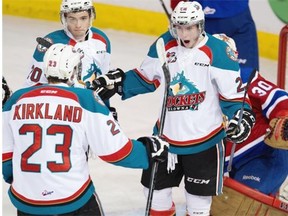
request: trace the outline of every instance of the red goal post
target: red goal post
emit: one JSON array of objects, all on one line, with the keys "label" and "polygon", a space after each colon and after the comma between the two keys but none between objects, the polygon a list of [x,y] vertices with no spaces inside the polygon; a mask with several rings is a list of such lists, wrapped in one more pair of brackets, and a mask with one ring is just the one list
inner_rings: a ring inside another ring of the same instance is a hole
[{"label": "red goal post", "polygon": [[278,67],[277,80],[277,84],[280,88],[285,89],[286,70],[287,58],[287,52],[288,52],[287,48],[288,30],[288,25],[285,25],[281,30],[279,36],[279,46],[278,63]]}]

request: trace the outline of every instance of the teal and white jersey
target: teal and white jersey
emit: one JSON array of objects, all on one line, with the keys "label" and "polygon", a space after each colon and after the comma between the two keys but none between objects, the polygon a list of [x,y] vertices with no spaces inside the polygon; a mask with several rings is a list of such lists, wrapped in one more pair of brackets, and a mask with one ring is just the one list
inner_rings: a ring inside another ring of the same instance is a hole
[{"label": "teal and white jersey", "polygon": [[[159,37],[164,38],[165,46],[165,52],[171,77],[165,122],[163,132],[166,141],[170,143],[170,151],[177,154],[187,154],[196,153],[208,149],[220,141],[225,135],[223,124],[223,114],[231,118],[237,110],[241,109],[244,94],[238,62],[236,61],[235,52],[228,47],[226,43],[208,34],[205,34],[203,40],[192,49],[183,47],[168,31]],[[137,95],[155,91],[164,79],[164,75],[157,55],[156,42],[151,45],[147,55],[140,67],[126,72],[126,75],[123,86],[124,93],[121,99],[126,99]],[[158,133],[159,119],[153,133]],[[250,108],[248,98],[245,107]],[[161,113],[161,108],[159,114],[159,118]]]},{"label": "teal and white jersey", "polygon": [[[111,52],[111,48],[110,41],[104,32],[96,28],[91,27],[85,41],[77,42],[70,33],[63,30],[54,31],[43,37],[53,44],[56,43],[68,44],[74,46],[76,50],[81,49],[84,53],[84,57],[82,60],[82,71],[81,78],[82,82],[78,83],[76,81],[76,87],[85,87],[85,82],[90,82],[98,76],[98,75],[105,74],[109,71],[110,67]],[[46,84],[47,80],[43,72],[43,62],[44,54],[46,50],[44,47],[38,44],[34,52],[31,67],[27,78],[24,84],[24,87],[42,84]]]},{"label": "teal and white jersey", "polygon": [[77,210],[87,202],[95,190],[89,174],[87,157],[88,149],[103,160],[112,164],[125,167],[147,169],[149,162],[145,145],[141,142],[127,138],[99,96],[91,90],[79,88],[73,88],[62,85],[44,85],[29,87],[16,91],[6,103],[3,108],[3,131],[2,154],[2,167],[3,177],[6,182],[11,183],[9,194],[12,203],[21,211],[36,215],[61,214]]}]

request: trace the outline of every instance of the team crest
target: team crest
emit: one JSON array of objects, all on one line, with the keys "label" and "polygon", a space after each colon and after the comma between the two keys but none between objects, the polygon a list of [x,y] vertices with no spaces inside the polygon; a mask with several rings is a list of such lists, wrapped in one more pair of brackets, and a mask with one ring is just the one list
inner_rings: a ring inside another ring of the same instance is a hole
[{"label": "team crest", "polygon": [[166,60],[167,58],[168,60],[167,59],[168,63],[172,63],[176,62],[177,59],[176,54],[175,52],[167,52],[166,56]]},{"label": "team crest", "polygon": [[185,77],[184,72],[183,70],[181,73],[177,73],[172,79],[170,83],[170,89],[168,99],[167,107],[169,111],[173,111],[190,110],[195,111],[193,110],[198,110],[199,105],[204,101],[206,92],[201,92],[197,89],[195,84]]},{"label": "team crest", "polygon": [[226,52],[227,55],[231,60],[236,61],[237,61],[238,57],[238,53],[239,52],[235,51],[228,46],[227,45]]},{"label": "team crest", "polygon": [[[40,52],[46,52],[48,48],[40,44],[37,45],[37,50]],[[53,43],[52,39],[51,39],[47,37],[43,39],[45,39],[46,40],[52,44],[53,44]]]}]

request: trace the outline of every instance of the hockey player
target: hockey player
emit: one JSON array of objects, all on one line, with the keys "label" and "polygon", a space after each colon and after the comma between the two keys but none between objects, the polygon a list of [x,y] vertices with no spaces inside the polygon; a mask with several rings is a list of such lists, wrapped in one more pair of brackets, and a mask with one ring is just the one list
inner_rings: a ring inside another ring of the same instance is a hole
[{"label": "hockey player", "polygon": [[87,158],[88,149],[103,160],[112,164],[125,167],[147,169],[150,162],[156,160],[161,162],[167,158],[169,144],[156,137],[142,137],[137,140],[132,140],[127,137],[97,94],[91,90],[79,88],[71,88],[73,78],[81,67],[82,54],[74,50],[72,46],[61,44],[54,44],[45,53],[43,65],[43,70],[49,84],[24,88],[16,91],[6,103],[3,110],[3,121],[2,168],[4,180],[11,185],[8,193],[11,201],[18,210],[18,216],[60,215],[95,216],[104,215],[101,205],[89,174]]},{"label": "hockey player", "polygon": [[[247,90],[252,106],[252,108],[256,116],[256,121],[250,135],[247,140],[240,144],[236,145],[236,149],[233,161],[232,171],[228,175],[241,183],[242,183],[265,194],[275,196],[284,181],[288,175],[288,106],[288,93],[274,84],[264,78],[257,71]],[[222,34],[212,35],[226,42],[233,50],[237,52],[237,48],[233,39]],[[231,148],[233,144],[231,142],[227,142],[226,146],[225,171],[230,157]],[[288,196],[286,198],[288,202]]]},{"label": "hockey player", "polygon": [[[236,43],[238,48],[239,56],[238,60],[241,70],[241,76],[244,81],[247,81],[250,73],[255,69],[259,70],[259,63],[258,44],[256,28],[255,23],[251,14],[249,6],[249,0],[197,0],[201,4],[205,14],[205,31],[210,34],[224,33],[228,36],[234,39]],[[172,9],[175,7],[180,0],[170,0],[170,4]]]},{"label": "hockey player", "polygon": [[[98,28],[92,27],[92,23],[96,16],[95,8],[94,8],[92,0],[63,0],[60,6],[60,19],[63,26],[63,30],[57,30],[46,35],[45,39],[52,43],[60,43],[72,45],[77,49],[81,49],[85,55],[82,61],[82,73],[81,78],[75,81],[75,87],[90,87],[92,81],[99,75],[108,73],[110,67],[111,49],[110,41],[106,34]],[[47,83],[47,80],[44,75],[43,70],[43,58],[46,48],[38,44],[34,52],[31,69],[25,83],[25,86],[29,86]],[[110,111],[113,111],[113,115],[117,120],[117,114],[115,108],[111,107],[109,101],[105,100],[105,104],[110,107]]]},{"label": "hockey player", "polygon": [[[82,72],[81,83],[76,83],[76,86],[87,85],[97,76],[108,72],[110,65],[110,56],[111,52],[110,42],[106,34],[99,29],[92,27],[92,23],[96,16],[95,9],[91,0],[63,0],[60,7],[60,19],[64,29],[52,32],[46,35],[45,39],[52,43],[60,43],[72,45],[76,49],[80,48],[85,54],[82,60]],[[47,80],[44,75],[43,70],[43,57],[46,50],[47,49],[38,44],[33,55],[33,63],[27,79],[25,85],[30,86],[40,83],[40,84],[47,83]]]},{"label": "hockey player", "polygon": [[[223,42],[204,32],[204,13],[200,4],[195,2],[180,2],[171,15],[171,29],[160,36],[165,41],[165,52],[171,77],[167,107],[162,107],[167,109],[163,133],[163,138],[170,143],[170,158],[178,161],[174,168],[170,166],[170,161],[159,164],[150,215],[175,215],[175,209],[172,196],[172,187],[179,186],[184,175],[187,215],[209,215],[213,195],[221,194],[223,183],[223,173],[225,150],[222,140],[225,136],[237,143],[243,142],[248,136],[255,120],[248,99],[244,97],[238,62],[234,52]],[[136,95],[155,91],[164,79],[162,68],[156,50],[156,43],[153,42],[146,57],[139,68],[126,72],[123,76],[122,87],[115,90],[122,90],[122,99],[127,99]],[[145,186],[144,192],[147,197],[151,171],[151,169],[143,171],[141,183]],[[222,111],[231,119],[226,135],[222,121]],[[238,122],[243,99],[244,105],[243,119],[240,123],[240,129],[234,122]],[[158,134],[159,122],[158,120],[154,129],[154,134]],[[104,75],[102,79],[112,82],[112,78]]]}]

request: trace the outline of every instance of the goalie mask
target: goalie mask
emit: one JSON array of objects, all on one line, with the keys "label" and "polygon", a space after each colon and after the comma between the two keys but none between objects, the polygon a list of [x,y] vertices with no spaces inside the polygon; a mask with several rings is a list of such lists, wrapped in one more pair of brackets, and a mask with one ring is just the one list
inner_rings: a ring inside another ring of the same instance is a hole
[{"label": "goalie mask", "polygon": [[195,1],[189,2],[180,1],[175,8],[171,15],[171,19],[170,28],[171,33],[177,40],[178,36],[177,33],[176,26],[188,26],[197,25],[200,33],[201,35],[204,31],[204,22],[205,24],[204,13],[202,7],[199,3]]},{"label": "goalie mask", "polygon": [[44,68],[43,68],[45,75],[48,80],[49,77],[56,78],[62,82],[67,82],[68,80],[68,84],[72,85],[72,81],[75,75],[77,75],[77,77],[81,76],[81,60],[83,56],[83,53],[76,51],[71,45],[57,44],[53,44],[46,52],[44,56]]}]

